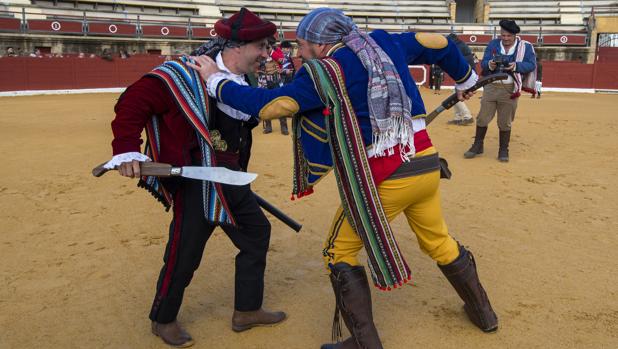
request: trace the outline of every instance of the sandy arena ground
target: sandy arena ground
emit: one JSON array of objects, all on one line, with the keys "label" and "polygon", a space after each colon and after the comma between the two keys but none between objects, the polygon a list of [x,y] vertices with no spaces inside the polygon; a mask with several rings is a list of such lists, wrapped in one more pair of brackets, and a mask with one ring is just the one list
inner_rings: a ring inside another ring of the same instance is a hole
[{"label": "sandy arena ground", "polygon": [[[475,128],[445,125],[452,112],[447,112],[430,126],[430,133],[441,154],[449,160],[454,179],[442,182],[443,208],[452,234],[475,252],[481,278],[500,317],[501,328],[497,334],[483,334],[467,321],[460,300],[432,261],[418,250],[415,238],[400,216],[393,225],[413,272],[414,284],[391,293],[374,292],[374,313],[385,348],[618,348],[618,222],[617,108],[618,96],[546,93],[540,101],[521,97],[511,145],[511,163],[497,162],[497,129],[494,121],[488,133],[485,156],[470,161],[461,156],[470,145]],[[132,181],[112,173],[98,180],[90,175],[91,168],[110,157],[112,110],[117,94],[0,98],[0,207],[0,348],[167,348],[151,333],[147,317],[162,259],[170,214]],[[277,133],[264,135],[256,128],[251,170],[260,174],[253,189],[305,225],[299,235],[273,219],[272,243],[267,266],[265,308],[286,310],[290,318],[279,327],[254,329],[239,335],[231,331],[234,247],[220,230],[209,241],[202,265],[188,290],[179,318],[196,339],[195,348],[315,348],[330,339],[334,300],[321,259],[322,244],[339,199],[333,174],[316,188],[314,196],[290,202],[291,140]],[[423,91],[427,106],[435,106],[448,92],[438,96]],[[469,106],[475,114],[480,106],[476,96]]]}]

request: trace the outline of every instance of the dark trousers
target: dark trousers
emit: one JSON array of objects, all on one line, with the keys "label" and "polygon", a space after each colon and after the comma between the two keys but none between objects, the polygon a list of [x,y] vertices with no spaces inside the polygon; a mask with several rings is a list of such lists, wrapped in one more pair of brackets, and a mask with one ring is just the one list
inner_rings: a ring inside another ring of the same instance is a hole
[{"label": "dark trousers", "polygon": [[[278,119],[280,124],[280,128],[282,132],[285,130],[287,131],[287,119],[286,117],[282,117]],[[272,131],[272,121],[270,120],[264,120],[263,123],[264,130],[271,131]]]},{"label": "dark trousers", "polygon": [[[205,219],[202,198],[202,181],[183,179],[174,195],[174,216],[170,226],[169,240],[164,255],[164,262],[157,285],[157,290],[149,318],[162,324],[175,321],[181,305],[185,288],[189,285],[194,273],[201,261],[205,245],[215,227]],[[264,284],[264,274],[271,227],[269,222],[259,206],[249,185],[243,186],[235,186],[223,185],[224,195],[238,224],[238,228],[227,226],[222,228],[236,247],[240,250],[236,257],[235,280],[235,309],[239,311],[251,311],[260,309],[262,305]]]}]

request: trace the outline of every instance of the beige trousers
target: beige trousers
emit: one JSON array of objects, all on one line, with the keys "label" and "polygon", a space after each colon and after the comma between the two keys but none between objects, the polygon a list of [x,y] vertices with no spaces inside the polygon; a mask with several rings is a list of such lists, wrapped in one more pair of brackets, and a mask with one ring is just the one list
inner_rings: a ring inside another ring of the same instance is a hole
[{"label": "beige trousers", "polygon": [[511,125],[514,119],[517,106],[518,98],[514,99],[510,99],[513,89],[513,84],[492,83],[485,86],[481,102],[481,107],[477,119],[477,126],[482,127],[487,127],[497,112],[498,116],[497,124],[501,131],[507,131],[511,130]]},{"label": "beige trousers", "polygon": [[470,111],[464,102],[458,102],[458,103],[454,105],[454,107],[455,115],[454,120],[458,120],[471,119],[472,117]]}]

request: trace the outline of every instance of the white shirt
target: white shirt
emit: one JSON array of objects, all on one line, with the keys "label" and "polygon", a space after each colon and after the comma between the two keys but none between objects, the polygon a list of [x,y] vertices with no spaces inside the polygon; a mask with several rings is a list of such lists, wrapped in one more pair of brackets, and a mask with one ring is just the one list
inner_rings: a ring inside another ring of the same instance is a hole
[{"label": "white shirt", "polygon": [[[248,84],[245,79],[243,75],[239,75],[231,72],[225,65],[222,58],[222,53],[220,52],[216,58],[216,63],[218,67],[221,71],[220,75],[222,79],[227,79],[235,82],[241,85],[248,86]],[[221,102],[217,102],[217,107],[223,112],[229,116],[235,119],[245,121],[249,120],[251,116],[233,108],[230,106]],[[215,84],[215,87],[219,84]]]}]

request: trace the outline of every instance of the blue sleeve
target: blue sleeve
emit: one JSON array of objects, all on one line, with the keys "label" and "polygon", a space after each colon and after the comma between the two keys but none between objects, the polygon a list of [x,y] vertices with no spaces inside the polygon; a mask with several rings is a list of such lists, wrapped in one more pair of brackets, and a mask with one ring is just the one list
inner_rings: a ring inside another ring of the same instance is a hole
[{"label": "blue sleeve", "polygon": [[515,71],[519,73],[525,74],[532,71],[536,68],[536,58],[532,47],[528,44],[526,44],[523,62],[517,62],[516,65]]},{"label": "blue sleeve", "polygon": [[[468,79],[472,72],[472,68],[466,61],[454,42],[440,35],[436,34],[416,33],[409,32],[401,34],[392,34],[392,38],[401,49],[405,52],[406,60],[409,65],[434,64],[438,65],[454,79],[456,83],[460,83]],[[421,40],[425,43],[419,41],[418,35],[424,35]]]},{"label": "blue sleeve", "polygon": [[250,115],[268,119],[285,116],[291,116],[297,113],[323,107],[323,105],[315,88],[312,80],[304,67],[297,72],[291,83],[275,89],[254,88],[237,84],[229,80],[222,80],[218,85],[216,90],[217,94],[217,99],[221,102]]},{"label": "blue sleeve", "polygon": [[481,68],[484,76],[491,72],[488,65],[489,61],[493,58],[492,51],[492,45],[490,44],[489,43],[485,50],[483,58],[481,62]]}]

